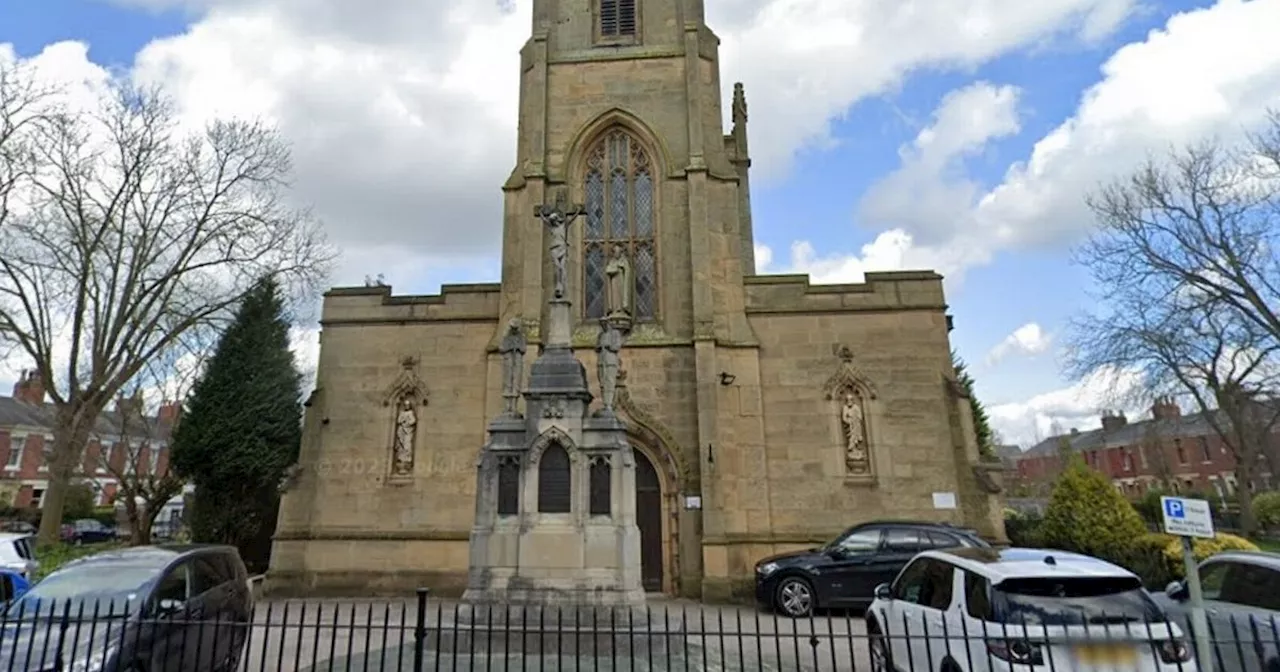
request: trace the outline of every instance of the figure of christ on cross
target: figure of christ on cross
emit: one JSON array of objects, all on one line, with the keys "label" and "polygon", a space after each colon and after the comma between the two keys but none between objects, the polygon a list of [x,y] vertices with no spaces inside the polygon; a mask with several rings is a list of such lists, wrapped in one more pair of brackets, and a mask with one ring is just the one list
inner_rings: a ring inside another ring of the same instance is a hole
[{"label": "figure of christ on cross", "polygon": [[535,214],[549,229],[551,238],[549,246],[554,275],[554,297],[559,300],[565,296],[567,272],[566,267],[568,251],[567,230],[570,223],[579,216],[585,213],[585,209],[579,206],[566,209],[565,191],[561,189],[557,194],[554,206],[540,205],[535,210]]}]

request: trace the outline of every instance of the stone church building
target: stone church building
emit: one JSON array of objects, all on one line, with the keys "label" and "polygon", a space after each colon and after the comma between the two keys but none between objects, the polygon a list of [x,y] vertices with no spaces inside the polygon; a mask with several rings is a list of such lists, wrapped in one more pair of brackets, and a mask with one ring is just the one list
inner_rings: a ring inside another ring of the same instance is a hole
[{"label": "stone church building", "polygon": [[724,131],[717,37],[704,22],[703,0],[534,0],[533,34],[522,50],[517,163],[502,188],[505,210],[500,284],[445,285],[438,296],[399,296],[386,286],[331,289],[325,296],[316,387],[307,402],[301,459],[284,494],[267,582],[271,593],[396,594],[424,585],[441,595],[459,594],[467,583],[468,540],[475,514],[476,459],[486,440],[486,423],[503,409],[500,344],[512,318],[522,322],[533,362],[553,282],[547,235],[535,212],[561,194],[585,211],[569,228],[566,289],[575,311],[574,346],[589,372],[610,283],[605,268],[617,247],[629,264],[632,324],[621,355],[624,374],[616,403],[637,455],[636,496],[645,589],[716,600],[751,594],[754,563],[764,555],[814,545],[861,521],[880,518],[943,520],[974,527],[991,538],[1003,539],[998,469],[980,460],[965,394],[954,380],[942,277],[930,271],[868,273],[864,284],[812,285],[806,275],[756,275],[749,184],[748,114],[744,89],[735,84],[729,134]]}]

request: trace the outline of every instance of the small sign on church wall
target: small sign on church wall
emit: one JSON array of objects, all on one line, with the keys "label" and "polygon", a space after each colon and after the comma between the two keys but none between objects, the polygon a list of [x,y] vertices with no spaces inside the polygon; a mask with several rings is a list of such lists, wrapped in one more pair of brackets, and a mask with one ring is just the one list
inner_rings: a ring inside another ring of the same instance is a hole
[{"label": "small sign on church wall", "polygon": [[956,496],[954,492],[936,492],[932,494],[933,503],[934,509],[952,510],[957,509]]},{"label": "small sign on church wall", "polygon": [[701,497],[697,495],[687,495],[685,498],[685,510],[700,510],[702,507]]}]

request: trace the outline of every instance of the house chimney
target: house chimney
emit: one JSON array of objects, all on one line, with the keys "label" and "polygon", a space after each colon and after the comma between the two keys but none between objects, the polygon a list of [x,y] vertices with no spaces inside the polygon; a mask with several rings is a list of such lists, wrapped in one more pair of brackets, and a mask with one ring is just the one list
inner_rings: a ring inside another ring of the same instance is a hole
[{"label": "house chimney", "polygon": [[1123,412],[1108,411],[1104,411],[1101,418],[1102,427],[1105,432],[1112,432],[1124,427],[1127,423],[1127,419]]},{"label": "house chimney", "polygon": [[46,392],[42,377],[37,370],[24,370],[21,374],[19,381],[15,383],[13,390],[13,397],[18,401],[30,404],[39,405],[44,403]]},{"label": "house chimney", "polygon": [[1152,416],[1153,420],[1170,420],[1177,419],[1181,414],[1180,408],[1171,396],[1163,396],[1156,399],[1151,408]]},{"label": "house chimney", "polygon": [[158,410],[157,420],[160,424],[171,425],[176,422],[182,411],[182,403],[177,401],[169,401],[167,400],[162,402]]},{"label": "house chimney", "polygon": [[1079,434],[1079,432],[1078,428],[1072,427],[1070,430],[1070,434],[1074,436]]},{"label": "house chimney", "polygon": [[116,411],[126,422],[138,419],[144,411],[144,401],[140,394],[135,394],[133,397],[119,396],[116,401]]}]

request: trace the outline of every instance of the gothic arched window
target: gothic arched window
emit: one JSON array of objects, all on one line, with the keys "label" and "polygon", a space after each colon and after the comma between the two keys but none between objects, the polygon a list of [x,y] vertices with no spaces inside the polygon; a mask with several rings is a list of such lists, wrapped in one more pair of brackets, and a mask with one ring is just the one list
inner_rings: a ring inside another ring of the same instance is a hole
[{"label": "gothic arched window", "polygon": [[540,459],[538,475],[538,513],[569,513],[571,509],[572,490],[571,485],[571,463],[567,452],[559,443],[554,443],[545,449]]},{"label": "gothic arched window", "polygon": [[583,256],[585,317],[602,318],[608,309],[606,267],[615,244],[620,246],[630,263],[632,280],[630,302],[633,317],[638,321],[651,321],[657,317],[657,261],[655,241],[655,209],[653,164],[647,151],[633,136],[619,128],[608,132],[593,145],[587,154],[584,188],[586,215]]}]

